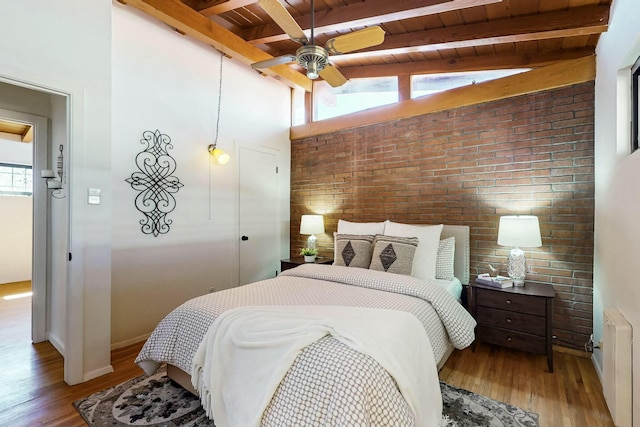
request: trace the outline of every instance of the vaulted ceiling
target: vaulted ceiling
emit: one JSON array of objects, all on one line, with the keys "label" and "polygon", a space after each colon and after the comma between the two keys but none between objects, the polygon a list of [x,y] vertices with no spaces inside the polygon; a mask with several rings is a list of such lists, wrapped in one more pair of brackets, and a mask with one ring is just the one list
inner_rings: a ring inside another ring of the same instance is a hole
[{"label": "vaulted ceiling", "polygon": [[[376,25],[385,31],[384,41],[379,45],[344,54],[331,55],[329,59],[347,78],[420,74],[517,68],[536,68],[556,62],[594,55],[599,35],[607,29],[612,0],[314,0],[314,28],[315,44],[322,46],[331,38]],[[207,43],[231,57],[249,65],[255,62],[295,53],[300,44],[292,40],[254,0],[118,0],[151,15],[186,35]],[[311,90],[311,83],[299,65],[290,63],[258,71],[277,78],[289,85]],[[310,0],[279,0],[309,37],[311,27]]]}]

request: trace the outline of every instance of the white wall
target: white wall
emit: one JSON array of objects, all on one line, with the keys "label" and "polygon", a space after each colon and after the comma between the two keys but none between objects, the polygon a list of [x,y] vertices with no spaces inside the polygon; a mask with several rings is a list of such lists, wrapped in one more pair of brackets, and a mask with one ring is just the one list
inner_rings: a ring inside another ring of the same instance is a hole
[{"label": "white wall", "polygon": [[[0,284],[31,280],[32,274],[31,270],[32,260],[31,252],[32,248],[32,198],[23,196],[16,197],[10,196],[0,196],[0,255]],[[26,165],[32,165],[32,144],[8,140],[0,138],[0,163],[8,163]]]},{"label": "white wall", "polygon": [[19,196],[0,196],[0,236],[2,236],[0,244],[0,284],[31,280],[31,269],[32,231],[31,224],[32,198]]},{"label": "white wall", "polygon": [[[68,96],[70,115],[60,113],[53,119],[64,120],[62,126],[70,125],[66,150],[72,180],[67,191],[66,203],[69,208],[71,236],[68,250],[73,253],[73,261],[69,264],[65,298],[67,305],[65,326],[65,380],[70,383],[77,383],[110,371],[111,226],[111,200],[110,196],[111,170],[111,98],[111,0],[73,0],[16,2],[12,0],[0,0],[0,79],[37,88],[44,91],[50,90]],[[90,208],[86,203],[87,187],[102,188],[104,196],[102,206]],[[31,104],[26,112],[52,117],[35,111],[42,105]],[[67,249],[60,254],[65,260]]]},{"label": "white wall", "polygon": [[[273,79],[264,78],[246,66],[225,57],[223,64],[223,81],[220,128],[218,146],[232,155],[231,163],[223,166],[215,164],[206,147],[214,141],[218,102],[220,53],[211,47],[184,36],[133,8],[114,3],[113,13],[112,104],[113,133],[112,170],[113,203],[112,302],[112,344],[117,347],[144,339],[168,312],[187,299],[204,294],[213,286],[219,290],[237,286],[238,267],[237,200],[237,146],[243,144],[267,147],[280,153],[280,217],[282,233],[279,244],[281,258],[288,256],[289,244],[290,90]],[[137,194],[125,180],[136,170],[135,156],[146,147],[140,141],[144,132],[157,130],[171,137],[173,148],[168,153],[176,160],[177,168],[174,174],[185,185],[175,194],[176,208],[168,216],[173,222],[168,233],[157,236],[142,234],[139,221],[145,217],[133,206]]]},{"label": "white wall", "polygon": [[[637,267],[640,253],[640,151],[629,156],[630,146],[629,124],[630,110],[630,90],[629,68],[640,55],[640,29],[635,18],[640,16],[640,3],[636,0],[615,0],[613,4],[609,30],[602,35],[597,50],[595,143],[596,147],[596,186],[594,280],[594,331],[596,342],[602,337],[602,313],[605,308],[612,307],[618,308],[631,323],[635,331],[640,331],[640,286]],[[635,338],[633,346],[634,362],[633,374],[634,408],[640,408],[640,339]],[[595,355],[596,368],[602,370],[602,353],[598,351]],[[640,426],[640,409],[633,414],[634,425]]]}]

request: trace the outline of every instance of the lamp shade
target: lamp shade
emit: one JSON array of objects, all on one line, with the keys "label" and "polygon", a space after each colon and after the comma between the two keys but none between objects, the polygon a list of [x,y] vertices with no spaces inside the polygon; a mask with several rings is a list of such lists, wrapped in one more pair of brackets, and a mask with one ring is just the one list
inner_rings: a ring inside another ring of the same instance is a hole
[{"label": "lamp shade", "polygon": [[519,216],[504,216],[500,217],[498,236],[498,244],[503,246],[520,247],[540,247],[542,244],[538,217],[525,215]]},{"label": "lamp shade", "polygon": [[323,215],[302,215],[301,220],[300,230],[300,234],[311,234],[309,235],[318,234],[324,234],[325,231],[324,226]]}]

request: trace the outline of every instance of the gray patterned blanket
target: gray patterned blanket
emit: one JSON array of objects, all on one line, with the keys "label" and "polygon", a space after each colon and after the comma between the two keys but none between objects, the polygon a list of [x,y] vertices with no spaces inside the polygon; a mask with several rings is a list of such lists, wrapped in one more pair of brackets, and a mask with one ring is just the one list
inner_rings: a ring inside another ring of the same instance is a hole
[{"label": "gray patterned blanket", "polygon": [[[168,315],[152,333],[135,361],[149,374],[155,372],[162,362],[171,363],[189,374],[194,355],[209,327],[220,313],[233,308],[251,305],[318,305],[383,308],[409,312],[415,315],[423,325],[432,345],[435,360],[439,361],[451,342],[456,348],[464,348],[473,341],[475,321],[455,299],[438,285],[410,277],[363,269],[312,264],[285,271],[276,278],[199,297],[186,302]],[[415,426],[413,414],[391,376],[371,358],[328,336],[317,341],[304,349],[298,356],[282,381],[262,417],[262,426],[326,425],[331,426]]]}]

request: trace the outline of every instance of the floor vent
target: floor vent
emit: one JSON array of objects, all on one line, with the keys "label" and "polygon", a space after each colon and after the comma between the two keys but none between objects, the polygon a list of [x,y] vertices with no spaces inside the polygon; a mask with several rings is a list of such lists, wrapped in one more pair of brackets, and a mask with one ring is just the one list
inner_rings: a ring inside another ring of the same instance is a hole
[{"label": "floor vent", "polygon": [[604,309],[603,348],[603,385],[605,398],[616,427],[627,427],[632,425],[632,326],[617,309]]}]

